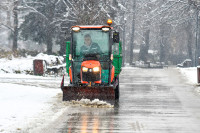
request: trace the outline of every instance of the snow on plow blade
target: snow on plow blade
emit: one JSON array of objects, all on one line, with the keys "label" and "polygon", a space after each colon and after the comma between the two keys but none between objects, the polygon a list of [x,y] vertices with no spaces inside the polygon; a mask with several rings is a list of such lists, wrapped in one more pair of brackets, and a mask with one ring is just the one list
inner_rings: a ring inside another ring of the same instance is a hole
[{"label": "snow on plow blade", "polygon": [[97,99],[107,101],[114,101],[115,99],[115,94],[114,87],[110,86],[101,86],[95,87],[81,86],[75,87],[77,86],[64,86],[62,87],[63,95],[63,101],[80,100],[83,98],[85,99],[89,99],[92,100]]}]

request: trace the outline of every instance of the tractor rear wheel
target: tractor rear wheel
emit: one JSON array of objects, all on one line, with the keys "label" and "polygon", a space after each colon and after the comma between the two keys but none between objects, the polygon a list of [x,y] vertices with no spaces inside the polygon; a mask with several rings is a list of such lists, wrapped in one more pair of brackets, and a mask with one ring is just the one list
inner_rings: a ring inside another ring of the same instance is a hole
[{"label": "tractor rear wheel", "polygon": [[115,89],[115,100],[118,100],[119,98],[119,77],[116,78],[116,79],[118,83],[116,84],[118,84]]}]

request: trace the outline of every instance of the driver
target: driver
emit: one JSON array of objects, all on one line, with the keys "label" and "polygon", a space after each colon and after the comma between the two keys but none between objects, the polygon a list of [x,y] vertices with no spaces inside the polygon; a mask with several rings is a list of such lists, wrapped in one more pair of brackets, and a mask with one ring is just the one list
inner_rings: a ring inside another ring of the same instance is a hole
[{"label": "driver", "polygon": [[80,50],[80,54],[82,55],[91,54],[98,54],[102,53],[102,52],[98,44],[93,42],[92,43],[91,36],[88,34],[87,33],[84,37],[84,44],[85,45],[81,46]]}]

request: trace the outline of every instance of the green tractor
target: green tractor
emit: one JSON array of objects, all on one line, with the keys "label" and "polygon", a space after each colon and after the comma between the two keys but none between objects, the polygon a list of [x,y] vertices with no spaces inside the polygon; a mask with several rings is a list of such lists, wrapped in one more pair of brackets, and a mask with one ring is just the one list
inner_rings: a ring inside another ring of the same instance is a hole
[{"label": "green tractor", "polygon": [[119,39],[119,32],[113,31],[113,27],[109,26],[112,24],[112,20],[107,20],[108,25],[92,26],[88,25],[80,26],[72,26],[71,31],[71,42],[66,42],[66,70],[70,79],[70,83],[66,86],[64,86],[64,75],[61,84],[61,88],[63,92],[63,100],[66,101],[75,100],[79,100],[83,98],[92,100],[96,99],[109,101],[111,100],[115,100],[119,99],[119,75],[121,71],[122,61],[122,52],[121,43]]}]

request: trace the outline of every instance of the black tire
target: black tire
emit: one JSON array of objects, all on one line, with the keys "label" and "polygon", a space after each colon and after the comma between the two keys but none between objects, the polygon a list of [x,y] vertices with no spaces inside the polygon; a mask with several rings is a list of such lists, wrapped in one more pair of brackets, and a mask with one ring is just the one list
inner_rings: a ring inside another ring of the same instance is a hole
[{"label": "black tire", "polygon": [[116,78],[116,79],[118,83],[118,84],[115,89],[115,100],[119,100],[119,77]]}]

